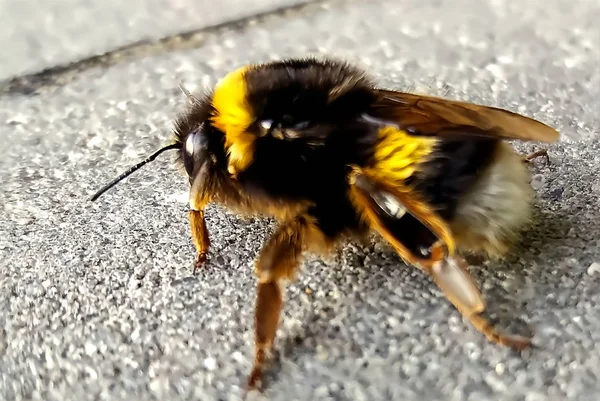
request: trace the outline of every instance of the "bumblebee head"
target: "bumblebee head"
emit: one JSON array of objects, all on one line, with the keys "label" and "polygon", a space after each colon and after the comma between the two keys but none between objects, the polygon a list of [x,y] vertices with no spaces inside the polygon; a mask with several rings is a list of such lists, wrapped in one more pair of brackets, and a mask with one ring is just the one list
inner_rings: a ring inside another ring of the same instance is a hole
[{"label": "bumblebee head", "polygon": [[163,152],[172,149],[178,151],[178,164],[184,168],[192,184],[202,176],[201,171],[214,166],[220,169],[226,168],[233,177],[253,163],[255,145],[261,141],[304,142],[317,147],[333,129],[362,111],[373,99],[373,85],[365,76],[363,72],[345,63],[332,60],[293,59],[238,68],[223,78],[211,93],[202,98],[197,98],[184,88],[180,87],[192,105],[189,111],[178,118],[175,123],[175,141],[158,150],[139,163],[129,169],[100,190],[91,199],[96,199],[109,189]]},{"label": "bumblebee head", "polygon": [[213,166],[220,163],[221,167],[225,165],[226,159],[223,144],[224,137],[222,132],[218,130],[210,123],[211,111],[211,107],[210,96],[205,96],[201,98],[197,97],[180,85],[180,88],[187,98],[190,104],[190,108],[176,119],[174,125],[175,142],[178,146],[177,163],[184,170],[189,179],[191,184],[202,168],[208,167],[212,164]]},{"label": "bumblebee head", "polygon": [[363,110],[366,104],[372,101],[372,85],[362,72],[344,63],[330,60],[301,59],[274,62],[243,67],[232,72],[223,78],[216,86],[210,99],[211,106],[210,125],[223,133],[229,172],[234,175],[248,167],[252,163],[254,148],[262,141],[292,141],[309,143],[314,146],[342,121]]}]

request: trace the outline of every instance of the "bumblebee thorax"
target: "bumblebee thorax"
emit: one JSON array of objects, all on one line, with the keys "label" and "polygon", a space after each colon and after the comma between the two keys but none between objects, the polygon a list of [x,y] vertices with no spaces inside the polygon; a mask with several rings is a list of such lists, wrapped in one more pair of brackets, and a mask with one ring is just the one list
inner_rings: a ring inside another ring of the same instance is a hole
[{"label": "bumblebee thorax", "polygon": [[226,150],[229,157],[229,171],[234,174],[248,167],[252,161],[255,141],[268,134],[279,139],[294,139],[300,137],[295,130],[310,125],[314,125],[350,118],[364,108],[371,101],[372,86],[361,71],[340,62],[307,59],[283,62],[278,62],[242,67],[228,74],[216,85],[212,98],[213,113],[211,119],[212,125],[224,133]]}]

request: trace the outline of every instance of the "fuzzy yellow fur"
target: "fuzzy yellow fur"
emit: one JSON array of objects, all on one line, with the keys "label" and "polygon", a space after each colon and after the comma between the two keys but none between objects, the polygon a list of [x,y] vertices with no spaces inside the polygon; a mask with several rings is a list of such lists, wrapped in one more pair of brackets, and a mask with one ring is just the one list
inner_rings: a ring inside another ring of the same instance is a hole
[{"label": "fuzzy yellow fur", "polygon": [[247,102],[247,87],[245,79],[245,73],[249,67],[242,67],[226,75],[216,86],[213,95],[212,102],[215,112],[211,119],[213,125],[225,134],[225,144],[229,157],[229,173],[235,175],[240,171],[244,169],[252,162],[254,138],[247,130],[252,121],[251,109]]}]

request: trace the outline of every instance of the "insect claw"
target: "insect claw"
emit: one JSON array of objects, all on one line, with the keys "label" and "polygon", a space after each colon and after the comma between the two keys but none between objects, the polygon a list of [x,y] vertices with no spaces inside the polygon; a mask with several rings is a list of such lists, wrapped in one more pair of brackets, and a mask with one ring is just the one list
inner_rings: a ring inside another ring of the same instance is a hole
[{"label": "insect claw", "polygon": [[246,393],[257,390],[260,391],[260,383],[262,375],[262,369],[258,368],[254,368],[256,369],[253,369],[248,379],[246,387]]},{"label": "insect claw", "polygon": [[199,269],[203,268],[206,263],[207,259],[207,253],[205,252],[199,252],[197,255],[194,265],[193,274],[196,274]]},{"label": "insect claw", "polygon": [[[261,373],[258,373],[256,377],[250,377],[245,388],[242,398],[244,401],[248,399],[259,399],[265,395],[263,390],[260,375],[261,377]],[[251,382],[252,378],[254,380]],[[253,396],[249,395],[253,394]]]}]

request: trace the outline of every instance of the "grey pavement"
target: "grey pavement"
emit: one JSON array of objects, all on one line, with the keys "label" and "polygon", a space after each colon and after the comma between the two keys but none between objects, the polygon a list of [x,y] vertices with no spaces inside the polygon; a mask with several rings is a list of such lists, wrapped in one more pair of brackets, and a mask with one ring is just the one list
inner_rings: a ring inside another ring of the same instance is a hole
[{"label": "grey pavement", "polygon": [[[382,85],[403,89],[412,85],[432,93],[507,108],[541,119],[561,131],[562,141],[549,147],[551,165],[536,159],[532,184],[537,192],[536,223],[510,258],[501,262],[485,262],[472,268],[493,310],[522,321],[533,331],[535,348],[520,354],[490,343],[470,326],[422,273],[404,264],[380,241],[364,247],[350,244],[332,260],[308,259],[297,282],[290,288],[265,395],[273,400],[596,400],[600,398],[600,118],[600,4],[596,0],[506,1],[485,0],[343,1],[318,2],[229,25],[225,22],[302,2],[251,0],[241,9],[235,1],[166,0],[115,2],[0,0],[0,81],[0,100],[0,310],[0,400],[239,400],[252,360],[254,285],[251,262],[274,227],[267,219],[244,221],[214,205],[207,216],[213,242],[209,265],[197,277],[191,274],[194,251],[188,231],[185,181],[168,157],[162,157],[92,204],[88,200],[94,190],[168,140],[172,119],[186,101],[177,88],[179,81],[202,89],[241,64],[289,56],[334,55],[365,66]],[[76,62],[132,43],[128,58],[115,51],[106,59]],[[74,66],[26,77],[22,75],[73,62]],[[190,30],[196,33],[160,42],[159,38]],[[523,153],[537,149],[538,144],[514,144]]]},{"label": "grey pavement", "polygon": [[44,67],[50,67],[114,49],[121,46],[142,41],[156,41],[162,37],[223,24],[262,13],[308,3],[312,0],[254,0],[242,2],[238,0],[201,1],[185,0],[131,0],[127,1],[109,0],[0,0],[0,48],[4,49],[0,55],[0,79],[13,75],[34,72]]}]

